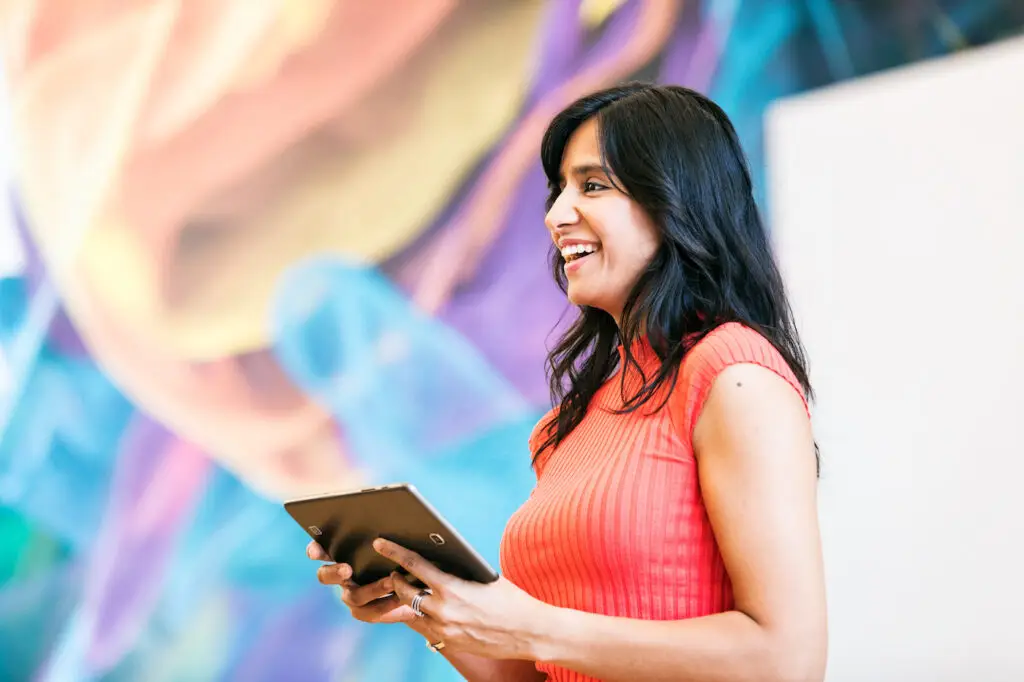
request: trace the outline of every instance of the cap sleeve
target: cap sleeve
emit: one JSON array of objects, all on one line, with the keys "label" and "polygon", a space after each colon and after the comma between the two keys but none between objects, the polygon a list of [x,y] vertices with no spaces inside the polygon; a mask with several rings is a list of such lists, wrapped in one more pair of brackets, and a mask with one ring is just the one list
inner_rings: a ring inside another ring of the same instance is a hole
[{"label": "cap sleeve", "polygon": [[688,352],[682,363],[679,378],[668,403],[671,416],[680,434],[689,441],[692,437],[694,428],[716,378],[727,367],[738,364],[756,364],[772,371],[788,382],[800,396],[805,408],[809,412],[809,407],[802,386],[780,352],[760,333],[739,323],[727,323],[713,330]]}]

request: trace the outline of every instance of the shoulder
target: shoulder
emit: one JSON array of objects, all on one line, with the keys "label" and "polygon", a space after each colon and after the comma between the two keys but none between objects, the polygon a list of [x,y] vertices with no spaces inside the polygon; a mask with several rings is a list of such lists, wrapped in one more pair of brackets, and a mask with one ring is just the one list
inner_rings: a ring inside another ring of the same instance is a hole
[{"label": "shoulder", "polygon": [[679,429],[688,438],[692,437],[694,428],[718,379],[726,372],[742,383],[744,378],[759,385],[768,384],[795,393],[801,402],[804,411],[809,417],[809,409],[803,389],[786,360],[770,341],[757,331],[739,323],[731,322],[720,326],[710,332],[688,352],[682,361],[676,387],[670,400],[670,409]]},{"label": "shoulder", "polygon": [[785,374],[799,390],[799,383],[788,364],[781,354],[769,340],[755,330],[737,322],[731,322],[722,325],[711,331],[686,354],[681,366],[681,372],[692,381],[701,382],[708,379],[713,380],[715,375],[730,366],[738,364],[753,364],[762,366],[774,372]]},{"label": "shoulder", "polygon": [[537,454],[539,446],[546,440],[549,434],[549,427],[553,424],[552,420],[557,415],[557,407],[551,409],[541,417],[539,421],[535,424],[528,439],[529,455],[533,461],[532,465],[537,478],[540,478],[545,464],[554,450],[550,447],[538,456]]}]

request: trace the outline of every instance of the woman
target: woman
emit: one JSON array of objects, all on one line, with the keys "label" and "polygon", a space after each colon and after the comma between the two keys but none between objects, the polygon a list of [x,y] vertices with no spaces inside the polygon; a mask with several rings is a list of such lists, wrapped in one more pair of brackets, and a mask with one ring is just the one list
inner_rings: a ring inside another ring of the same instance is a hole
[{"label": "woman", "polygon": [[[554,406],[530,436],[537,486],[508,524],[501,544],[502,579],[488,586],[460,581],[405,549],[378,539],[378,549],[433,589],[423,593],[396,574],[375,584],[354,586],[348,565],[320,566],[319,580],[343,587],[343,600],[360,621],[408,624],[470,680],[822,680],[828,635],[816,503],[817,463],[807,404],[811,394],[805,360],[775,262],[752,195],[750,178],[736,133],[723,110],[700,94],[681,87],[632,84],[584,96],[553,119],[542,143],[542,162],[552,190],[545,222],[552,238],[554,276],[581,313],[549,358]],[[317,544],[309,544],[310,558],[327,560]]]}]

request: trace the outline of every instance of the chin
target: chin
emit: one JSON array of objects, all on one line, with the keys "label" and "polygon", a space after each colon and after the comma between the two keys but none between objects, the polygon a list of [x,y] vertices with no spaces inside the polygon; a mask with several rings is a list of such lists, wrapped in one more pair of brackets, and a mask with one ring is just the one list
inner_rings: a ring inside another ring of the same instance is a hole
[{"label": "chin", "polygon": [[570,285],[567,291],[567,298],[570,304],[578,306],[587,306],[592,305],[591,301],[591,297],[586,296],[584,292],[580,292]]},{"label": "chin", "polygon": [[606,309],[601,305],[600,298],[585,291],[576,291],[570,286],[567,295],[568,301],[573,305],[578,306],[582,306],[601,309]]}]

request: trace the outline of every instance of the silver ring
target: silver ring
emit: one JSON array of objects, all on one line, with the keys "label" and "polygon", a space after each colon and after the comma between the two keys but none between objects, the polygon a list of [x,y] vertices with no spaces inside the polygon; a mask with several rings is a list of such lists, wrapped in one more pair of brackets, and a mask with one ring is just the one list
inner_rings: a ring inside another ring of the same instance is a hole
[{"label": "silver ring", "polygon": [[426,615],[420,608],[421,605],[425,597],[429,596],[432,592],[428,589],[424,589],[417,593],[413,598],[410,604],[410,606],[415,615],[422,618]]},{"label": "silver ring", "polygon": [[444,641],[440,641],[434,645],[427,640],[427,647],[435,652],[439,652],[446,647]]}]

